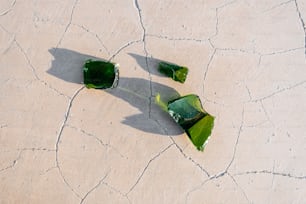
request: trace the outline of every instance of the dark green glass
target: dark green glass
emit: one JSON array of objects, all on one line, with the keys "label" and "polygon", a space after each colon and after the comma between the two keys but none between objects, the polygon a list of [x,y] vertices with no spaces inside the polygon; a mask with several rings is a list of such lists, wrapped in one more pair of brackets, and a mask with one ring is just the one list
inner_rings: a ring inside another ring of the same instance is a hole
[{"label": "dark green glass", "polygon": [[115,88],[118,84],[119,79],[119,75],[118,64],[106,61],[94,60],[88,59],[85,63],[83,67],[84,83],[87,88],[105,89],[108,88]]},{"label": "dark green glass", "polygon": [[208,140],[211,134],[214,124],[214,117],[208,114],[203,108],[200,99],[197,95],[192,94],[184,96],[169,102],[168,103],[168,112],[171,116],[185,131],[197,149],[203,151],[204,147]]},{"label": "dark green glass", "polygon": [[171,78],[176,81],[181,82],[179,83],[184,83],[186,79],[188,72],[188,68],[183,66],[181,66],[174,64],[166,62],[160,62],[159,65],[159,71],[165,75]]}]

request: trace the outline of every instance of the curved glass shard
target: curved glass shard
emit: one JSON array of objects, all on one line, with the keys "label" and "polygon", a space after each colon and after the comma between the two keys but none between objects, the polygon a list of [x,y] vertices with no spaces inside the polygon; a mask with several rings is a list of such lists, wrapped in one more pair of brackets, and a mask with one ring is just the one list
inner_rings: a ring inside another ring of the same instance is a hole
[{"label": "curved glass shard", "polygon": [[214,126],[214,117],[210,115],[207,115],[205,116],[197,122],[191,127],[189,129],[185,130],[187,134],[191,140],[198,150],[203,151],[206,144],[207,144],[208,140],[210,137],[212,130]]},{"label": "curved glass shard", "polygon": [[197,95],[191,94],[176,99],[168,102],[167,111],[171,116],[185,131],[189,137],[192,142],[198,150],[203,151],[206,144],[211,134],[214,124],[214,117],[207,113],[203,108],[200,99]]},{"label": "curved glass shard", "polygon": [[183,129],[187,129],[191,127],[194,123],[204,117],[206,114],[203,109],[200,100],[198,96],[192,94],[190,95],[184,96],[174,100],[168,102],[168,111],[169,113],[172,117]]}]

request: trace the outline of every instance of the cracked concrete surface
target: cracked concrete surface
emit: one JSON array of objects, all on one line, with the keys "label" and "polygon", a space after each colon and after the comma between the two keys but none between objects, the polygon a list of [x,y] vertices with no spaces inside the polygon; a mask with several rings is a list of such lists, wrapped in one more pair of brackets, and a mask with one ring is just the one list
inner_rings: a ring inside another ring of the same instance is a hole
[{"label": "cracked concrete surface", "polygon": [[[119,1],[78,0],[32,1],[1,0],[0,15],[0,203],[192,203],[305,203],[306,175],[305,155],[306,143],[306,3],[301,0],[236,0],[176,1],[149,1],[139,0]],[[215,127],[210,140],[204,152],[197,152],[188,138],[166,113],[162,112],[154,103],[154,97],[158,92],[170,97],[179,94],[195,93],[199,95],[206,110],[216,117]],[[86,89],[82,83],[82,65],[88,57],[109,60],[121,64],[119,86],[113,90],[98,90]],[[184,86],[162,76],[155,70],[158,59],[188,66],[190,70]]]}]

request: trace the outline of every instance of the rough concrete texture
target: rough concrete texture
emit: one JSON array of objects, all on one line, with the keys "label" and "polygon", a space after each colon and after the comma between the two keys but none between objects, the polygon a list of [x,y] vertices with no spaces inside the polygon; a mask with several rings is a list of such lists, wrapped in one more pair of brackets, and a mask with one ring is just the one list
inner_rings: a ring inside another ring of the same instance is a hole
[{"label": "rough concrete texture", "polygon": [[[170,1],[120,0],[41,0],[0,0],[0,204],[21,203],[87,203],[179,203],[278,203],[306,203],[306,54],[306,4],[304,0],[184,0]],[[154,97],[158,93],[170,95],[193,93],[199,95],[206,110],[216,117],[215,126],[210,140],[203,153],[197,151],[187,137],[171,118],[154,104]],[[107,59],[121,64],[119,86],[112,90],[100,90],[86,89],[82,83],[82,65],[87,58]],[[181,84],[160,75],[155,68],[158,59],[188,66],[190,70],[185,84]]]}]

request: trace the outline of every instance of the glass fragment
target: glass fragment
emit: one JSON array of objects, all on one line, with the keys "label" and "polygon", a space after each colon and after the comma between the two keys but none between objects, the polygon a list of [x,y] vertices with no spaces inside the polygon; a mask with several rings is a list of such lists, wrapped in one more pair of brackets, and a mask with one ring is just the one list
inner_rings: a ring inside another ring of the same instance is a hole
[{"label": "glass fragment", "polygon": [[167,111],[174,120],[183,128],[190,139],[194,145],[198,150],[203,151],[205,146],[206,145],[211,134],[212,130],[214,126],[214,117],[207,113],[203,108],[200,99],[197,95],[192,94],[188,95],[172,100],[167,103],[160,100],[160,95],[158,94],[156,98],[156,102],[163,110]]},{"label": "glass fragment", "polygon": [[83,67],[84,83],[87,88],[104,89],[109,88],[113,88],[117,87],[119,79],[119,66],[118,64],[106,61],[88,59],[85,63]]},{"label": "glass fragment", "polygon": [[188,68],[183,66],[181,66],[174,64],[166,62],[160,62],[159,65],[159,72],[160,72],[176,81],[181,82],[179,83],[184,83],[186,79],[188,72]]}]

